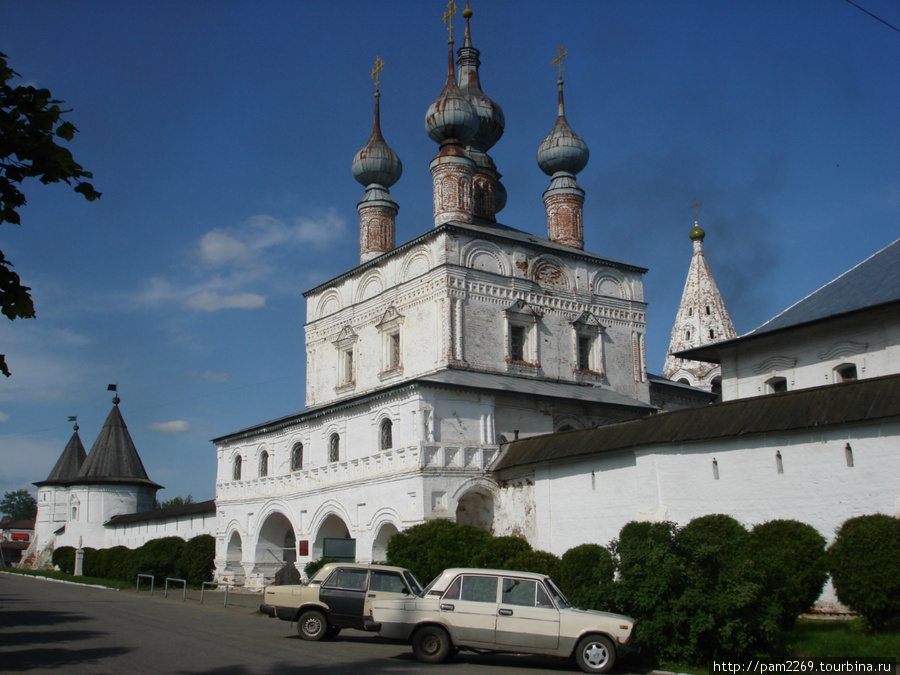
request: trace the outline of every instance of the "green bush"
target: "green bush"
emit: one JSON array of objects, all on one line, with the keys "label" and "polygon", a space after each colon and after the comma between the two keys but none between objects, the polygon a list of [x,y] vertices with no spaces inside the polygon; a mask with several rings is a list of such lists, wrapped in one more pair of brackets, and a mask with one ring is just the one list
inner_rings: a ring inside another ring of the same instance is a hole
[{"label": "green bush", "polygon": [[790,631],[800,614],[808,612],[821,594],[828,576],[825,548],[826,540],[813,526],[793,520],[775,520],[753,527],[746,541],[749,550],[759,565],[765,566],[766,592],[783,610],[779,622],[783,629]]},{"label": "green bush", "polygon": [[509,560],[520,553],[531,551],[532,547],[525,539],[507,536],[508,537],[495,537],[490,540],[489,545],[483,548],[473,561],[472,566],[481,568],[494,569],[513,569],[508,564]]},{"label": "green bush", "polygon": [[152,540],[135,550],[128,576],[133,579],[139,574],[153,575],[157,582],[162,582],[168,577],[176,577],[176,566],[187,543],[182,539],[174,536]]},{"label": "green bush", "polygon": [[181,555],[176,564],[176,575],[186,580],[188,584],[199,585],[203,582],[212,580],[215,555],[215,538],[209,535],[199,535],[187,541],[184,546]]},{"label": "green bush", "polygon": [[514,556],[507,561],[505,569],[516,571],[521,571],[547,575],[553,579],[558,579],[561,562],[558,557],[548,552],[531,550],[529,551],[524,551]]},{"label": "green bush", "polygon": [[863,616],[874,630],[884,629],[900,611],[900,520],[883,514],[875,514],[856,517],[847,521],[838,529],[835,540],[828,549],[828,563],[837,596],[840,601]]},{"label": "green bush", "polygon": [[456,567],[472,567],[483,553],[484,549],[493,539],[488,532],[471,525],[459,525],[449,520],[439,519],[419,524],[395,535],[388,541],[387,558],[389,564],[409,568],[420,582],[427,584],[445,569]]},{"label": "green bush", "polygon": [[99,578],[108,578],[104,570],[102,549],[96,549],[84,546],[83,551],[84,555],[82,563],[82,572],[83,576]]},{"label": "green bush", "polygon": [[74,547],[64,546],[55,549],[52,555],[52,563],[62,571],[68,574],[74,573],[75,551]]},{"label": "green bush", "polygon": [[584,544],[568,550],[561,556],[558,577],[554,579],[572,604],[578,607],[609,611],[615,608],[614,587],[615,567],[612,555],[608,549],[596,544]]}]

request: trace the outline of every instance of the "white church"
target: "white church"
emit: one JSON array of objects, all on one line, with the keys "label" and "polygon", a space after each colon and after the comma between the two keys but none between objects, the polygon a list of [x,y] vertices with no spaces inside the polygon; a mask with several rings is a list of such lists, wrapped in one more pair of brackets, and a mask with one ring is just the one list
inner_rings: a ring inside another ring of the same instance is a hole
[{"label": "white church", "polygon": [[[503,110],[481,90],[468,8],[463,46],[454,55],[451,41],[444,89],[426,113],[426,130],[438,148],[431,165],[435,221],[412,241],[395,244],[395,221],[399,208],[388,191],[401,176],[401,161],[381,136],[377,83],[373,133],[352,163],[353,175],[360,183],[360,265],[306,292],[306,410],[214,438],[217,454],[216,499],[181,513],[150,511],[142,491],[159,489],[145,475],[127,485],[135,494],[112,508],[71,510],[79,474],[40,482],[35,553],[82,538],[85,546],[137,545],[152,537],[207,532],[217,538],[216,579],[254,589],[298,575],[307,562],[325,556],[380,561],[392,534],[429,519],[444,518],[527,539],[534,548],[558,554],[584,542],[606,544],[631,520],[672,520],[682,524],[706,513],[729,513],[748,526],[776,518],[795,518],[814,525],[830,540],[836,527],[854,514],[900,512],[900,279],[900,240],[750,334],[738,338],[702,251],[705,233],[694,218],[692,259],[662,378],[646,373],[646,309],[641,281],[646,268],[583,250],[583,192],[575,177],[588,164],[588,147],[566,122],[561,77],[555,124],[536,152],[538,165],[548,176],[546,237],[499,223],[507,195],[489,151],[504,133]],[[90,517],[95,544],[87,541],[88,529],[72,522]]]}]

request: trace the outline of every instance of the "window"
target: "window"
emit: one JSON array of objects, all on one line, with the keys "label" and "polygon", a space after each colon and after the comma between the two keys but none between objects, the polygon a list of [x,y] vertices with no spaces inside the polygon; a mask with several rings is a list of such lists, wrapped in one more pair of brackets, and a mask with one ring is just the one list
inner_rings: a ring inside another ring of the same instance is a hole
[{"label": "window", "polygon": [[337,433],[333,433],[330,437],[329,442],[329,462],[336,462],[340,461],[340,438]]},{"label": "window", "polygon": [[382,335],[382,373],[389,373],[394,374],[402,368],[401,329],[404,319],[392,305],[386,311],[376,326]]},{"label": "window", "polygon": [[495,603],[497,602],[497,577],[487,576],[466,575],[455,579],[442,598],[465,601]]},{"label": "window", "polygon": [[710,315],[711,313],[710,306],[706,305],[705,310],[706,315]]},{"label": "window", "polygon": [[326,580],[322,585],[326,587],[357,591],[365,591],[368,571],[365,569],[355,569],[337,568]]},{"label": "window", "polygon": [[553,607],[549,597],[543,586],[534,580],[510,578],[503,578],[501,603],[506,604],[530,607]]},{"label": "window", "polygon": [[303,469],[303,443],[298,443],[294,445],[291,454],[291,471],[299,471]]},{"label": "window", "polygon": [[526,331],[525,326],[511,325],[509,331],[509,358],[513,361],[525,361],[525,351]]},{"label": "window", "polygon": [[719,400],[721,400],[722,394],[722,385],[720,377],[715,377],[711,383],[711,392],[717,396]]},{"label": "window", "polygon": [[856,365],[851,363],[852,364],[844,364],[835,368],[835,382],[844,382],[858,379],[858,373]]},{"label": "window", "polygon": [[354,350],[352,346],[349,348],[340,351],[340,379],[339,383],[343,385],[352,383],[354,380]]},{"label": "window", "polygon": [[593,340],[590,336],[580,335],[577,338],[577,368],[580,370],[591,370],[591,361],[590,357]]},{"label": "window", "polygon": [[350,326],[345,326],[341,331],[338,337],[333,343],[337,349],[338,361],[338,378],[337,389],[351,388],[355,383],[355,348],[358,337]]},{"label": "window", "polygon": [[383,450],[391,449],[393,447],[392,432],[392,421],[389,419],[384,419],[380,426],[380,449]]},{"label": "window", "polygon": [[233,463],[233,480],[241,480],[242,468],[242,457],[239,455],[234,458]]},{"label": "window", "polygon": [[401,577],[398,573],[384,571],[372,570],[369,588],[370,591],[376,591],[401,594],[407,591],[406,585]]},{"label": "window", "polygon": [[715,337],[715,333],[713,329],[709,329],[709,337],[710,339],[714,339]]},{"label": "window", "polygon": [[688,340],[688,342],[691,338],[691,333],[689,330],[685,332],[685,340]]},{"label": "window", "polygon": [[400,335],[399,332],[388,335],[388,346],[387,363],[388,369],[393,369],[399,367],[401,362],[400,357]]},{"label": "window", "polygon": [[267,452],[263,451],[260,456],[259,463],[259,476],[264,477],[268,475],[268,464],[269,456]]},{"label": "window", "polygon": [[786,378],[782,377],[774,377],[766,382],[766,385],[769,393],[778,393],[787,391],[788,387]]},{"label": "window", "polygon": [[506,322],[506,358],[508,362],[519,367],[524,366],[537,369],[539,360],[538,352],[537,326],[539,319],[539,314],[523,300],[519,300],[505,310]]}]

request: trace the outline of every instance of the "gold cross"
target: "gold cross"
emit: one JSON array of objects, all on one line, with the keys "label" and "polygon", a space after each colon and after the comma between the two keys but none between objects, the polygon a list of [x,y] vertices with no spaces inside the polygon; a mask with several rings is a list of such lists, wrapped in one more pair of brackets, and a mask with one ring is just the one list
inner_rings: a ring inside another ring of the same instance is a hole
[{"label": "gold cross", "polygon": [[380,57],[380,55],[376,55],[375,65],[371,73],[371,78],[375,81],[376,92],[378,89],[380,78],[380,73],[382,70],[384,65],[384,61]]},{"label": "gold cross", "polygon": [[690,208],[694,209],[695,217],[695,223],[699,222],[698,221],[698,208],[703,204],[697,200],[696,199],[694,203]]},{"label": "gold cross", "polygon": [[559,77],[561,78],[561,75],[564,69],[563,64],[568,54],[568,50],[564,50],[564,48],[560,45],[557,51],[557,56],[552,60],[551,64],[557,68]]},{"label": "gold cross", "polygon": [[450,41],[452,41],[452,32],[453,28],[452,23],[453,16],[456,14],[458,8],[454,0],[448,0],[447,6],[447,10],[443,16],[443,22],[447,24]]}]

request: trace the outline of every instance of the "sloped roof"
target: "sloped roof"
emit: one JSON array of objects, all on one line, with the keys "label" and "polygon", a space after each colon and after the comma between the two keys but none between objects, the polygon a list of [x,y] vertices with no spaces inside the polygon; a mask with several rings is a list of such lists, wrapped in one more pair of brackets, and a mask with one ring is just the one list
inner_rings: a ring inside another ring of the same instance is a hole
[{"label": "sloped roof", "polygon": [[208,515],[215,514],[215,499],[206,501],[146,511],[137,513],[116,515],[104,524],[107,528],[130,523],[161,520],[178,517]]},{"label": "sloped roof", "polygon": [[541,462],[570,459],[643,447],[672,445],[767,433],[779,433],[900,417],[900,374],[736,400],[659,414],[635,420],[611,424],[593,429],[561,432],[511,442],[491,467],[495,471]]},{"label": "sloped roof", "polygon": [[149,479],[120,411],[117,399],[102,429],[76,477],[67,482],[71,484],[92,483],[116,483],[145,484],[159,488],[160,486]]},{"label": "sloped roof", "polygon": [[862,262],[752,331],[740,337],[676,353],[676,357],[702,360],[716,363],[720,362],[722,350],[744,341],[775,332],[883,305],[900,302],[900,238]]},{"label": "sloped roof", "polygon": [[61,455],[48,476],[46,480],[33,483],[39,487],[44,485],[63,484],[72,479],[76,478],[86,458],[86,452],[77,431],[77,427]]}]

